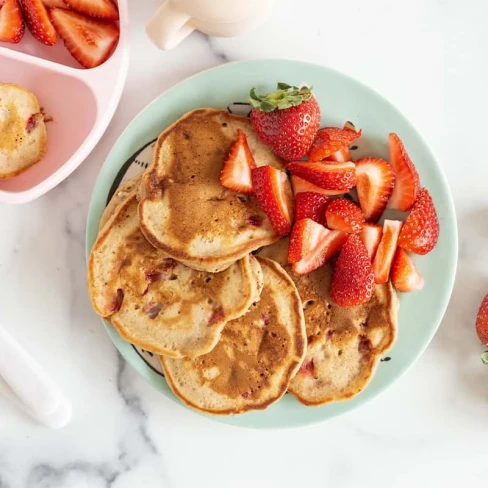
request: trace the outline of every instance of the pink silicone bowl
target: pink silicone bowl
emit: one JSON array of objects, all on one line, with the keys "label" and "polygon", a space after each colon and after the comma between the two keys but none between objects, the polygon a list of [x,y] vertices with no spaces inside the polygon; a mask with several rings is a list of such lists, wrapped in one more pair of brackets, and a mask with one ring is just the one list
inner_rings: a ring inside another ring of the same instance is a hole
[{"label": "pink silicone bowl", "polygon": [[113,116],[121,96],[127,75],[129,58],[128,9],[127,0],[119,0],[120,22],[120,38],[117,48],[109,59],[99,67],[92,69],[82,69],[67,51],[60,39],[55,47],[47,47],[37,42],[27,31],[21,42],[15,45],[0,43],[0,82],[18,84],[33,92],[37,96],[46,116],[52,117],[53,121],[46,124],[48,135],[48,150],[46,156],[37,164],[18,176],[7,180],[0,180],[0,203],[23,203],[31,201],[47,192],[69,176],[86,158],[104,133]]}]

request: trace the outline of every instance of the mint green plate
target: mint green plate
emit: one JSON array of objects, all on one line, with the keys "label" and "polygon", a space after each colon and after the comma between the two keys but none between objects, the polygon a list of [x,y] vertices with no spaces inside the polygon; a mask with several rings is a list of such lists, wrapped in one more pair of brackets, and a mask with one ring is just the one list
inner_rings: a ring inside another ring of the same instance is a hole
[{"label": "mint green plate", "polygon": [[[384,390],[411,366],[426,348],[443,318],[453,287],[457,262],[457,230],[454,206],[445,176],[425,142],[406,118],[376,92],[349,77],[321,66],[288,60],[255,60],[227,64],[196,75],[171,88],[150,104],[132,121],[113,147],[101,171],[94,189],[88,216],[86,242],[87,256],[96,237],[99,220],[110,192],[115,188],[136,154],[158,136],[161,131],[187,111],[202,107],[224,108],[235,102],[246,101],[250,88],[254,86],[261,92],[273,89],[278,81],[294,84],[311,83],[322,110],[322,125],[341,125],[348,119],[364,130],[358,148],[353,154],[355,158],[368,154],[387,158],[387,138],[389,131],[399,134],[417,167],[423,184],[430,190],[437,208],[441,229],[438,245],[429,255],[417,258],[416,262],[425,279],[425,288],[418,292],[401,296],[398,322],[399,332],[396,344],[388,354],[389,360],[380,362],[373,380],[362,393],[350,400],[313,408],[304,407],[289,394],[266,411],[249,413],[240,416],[215,419],[235,425],[258,428],[273,428],[305,425],[325,420],[344,413],[366,402]],[[119,351],[140,375],[166,396],[178,402],[162,377],[142,354],[119,337],[116,331],[105,324],[108,333]]]}]

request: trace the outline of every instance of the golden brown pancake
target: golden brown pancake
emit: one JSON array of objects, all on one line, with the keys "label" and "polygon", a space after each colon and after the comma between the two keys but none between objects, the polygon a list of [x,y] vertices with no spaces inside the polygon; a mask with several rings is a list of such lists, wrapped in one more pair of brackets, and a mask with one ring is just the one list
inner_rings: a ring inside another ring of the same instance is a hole
[{"label": "golden brown pancake", "polygon": [[134,192],[122,203],[102,229],[91,251],[88,268],[88,286],[93,307],[100,316],[107,318],[125,340],[155,353],[179,357],[194,357],[209,352],[219,340],[222,329],[227,322],[243,315],[259,297],[262,286],[262,272],[257,259],[251,256],[246,256],[222,273],[211,273],[199,272],[177,262],[149,244],[139,229],[137,215],[137,198]]},{"label": "golden brown pancake", "polygon": [[397,316],[398,298],[391,284],[376,285],[371,300],[365,304],[353,307],[340,307],[331,300],[329,292],[333,274],[333,266],[328,264],[306,275],[295,274],[287,264],[288,239],[284,239],[260,251],[259,255],[274,259],[283,265],[295,283],[303,303],[308,343],[306,356],[301,369],[290,384],[289,390],[303,405],[316,406],[331,402],[349,399],[363,390],[372,378],[375,369],[381,356],[393,345],[397,331]]},{"label": "golden brown pancake", "polygon": [[276,241],[278,237],[273,230],[268,219],[254,198],[223,188],[219,179],[222,167],[239,128],[244,131],[257,165],[270,165],[282,169],[281,160],[266,146],[257,137],[248,118],[230,114],[226,110],[200,109],[187,113],[161,134],[156,145],[153,163],[144,174],[140,187],[139,221],[142,231],[151,244],[165,252],[173,258],[195,269],[216,272],[224,269],[253,250]]},{"label": "golden brown pancake", "polygon": [[176,359],[161,357],[161,362],[168,383],[176,395],[189,406],[203,412],[219,415],[238,414],[253,410],[264,409],[281,398],[287,389],[291,378],[296,374],[303,359],[306,341],[302,305],[295,286],[283,269],[275,262],[262,258],[258,258],[264,274],[264,284],[260,301],[253,305],[246,315],[227,324],[217,345],[211,352],[194,359]]}]

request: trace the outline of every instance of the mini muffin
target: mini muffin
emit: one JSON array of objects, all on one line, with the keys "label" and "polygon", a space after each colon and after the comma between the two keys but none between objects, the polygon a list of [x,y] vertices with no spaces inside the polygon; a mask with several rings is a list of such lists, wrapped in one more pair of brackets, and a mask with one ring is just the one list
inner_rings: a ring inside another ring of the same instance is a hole
[{"label": "mini muffin", "polygon": [[42,159],[46,152],[47,144],[47,135],[43,116],[36,96],[27,90],[17,85],[0,83],[0,179],[4,179],[14,177]]}]

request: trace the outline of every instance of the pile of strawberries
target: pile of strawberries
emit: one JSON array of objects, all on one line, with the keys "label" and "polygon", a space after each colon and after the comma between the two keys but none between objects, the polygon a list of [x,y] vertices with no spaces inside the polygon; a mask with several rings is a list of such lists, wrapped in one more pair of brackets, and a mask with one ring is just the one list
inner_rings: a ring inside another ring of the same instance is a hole
[{"label": "pile of strawberries", "polygon": [[[257,167],[243,132],[239,132],[221,172],[221,182],[225,187],[243,193],[254,194],[277,234],[290,237],[288,260],[294,272],[299,274],[310,273],[338,254],[331,290],[331,297],[340,306],[360,305],[371,298],[374,285],[386,283],[389,279],[400,292],[409,292],[422,288],[424,280],[416,268],[409,253],[425,255],[435,247],[439,234],[439,223],[432,198],[427,188],[421,188],[419,175],[402,142],[397,134],[389,134],[389,161],[374,157],[362,158],[352,162],[350,147],[362,134],[349,121],[343,128],[329,127],[320,129],[320,108],[310,89],[279,83],[276,92],[259,97],[253,88],[250,95],[252,124],[260,139],[285,161],[288,174],[271,166]],[[385,219],[382,224],[378,223],[387,208],[409,212],[405,221]],[[356,189],[358,204],[350,192]]]},{"label": "pile of strawberries", "polygon": [[0,0],[0,42],[19,43],[23,38],[26,24],[35,39],[48,46],[56,45],[59,36],[64,42],[71,55],[85,68],[93,68],[100,65],[108,59],[117,45],[120,33],[117,21],[119,17],[117,4],[112,0]]}]

